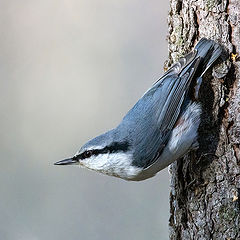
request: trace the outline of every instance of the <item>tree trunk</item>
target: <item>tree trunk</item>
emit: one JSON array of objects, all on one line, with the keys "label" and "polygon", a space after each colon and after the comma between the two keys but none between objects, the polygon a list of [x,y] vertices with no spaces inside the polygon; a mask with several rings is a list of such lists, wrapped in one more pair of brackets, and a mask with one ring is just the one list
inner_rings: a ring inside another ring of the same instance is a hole
[{"label": "tree trunk", "polygon": [[229,60],[214,67],[213,71],[204,78],[200,91],[200,101],[203,107],[202,122],[199,129],[199,150],[188,155],[172,164],[170,168],[171,176],[170,211],[170,239],[207,239],[222,239],[227,240],[240,239],[240,60],[235,54],[240,51],[240,0],[170,0],[169,25],[169,59],[166,65],[168,66],[173,62],[193,48],[197,41],[202,37],[213,39],[223,45],[229,53]]}]

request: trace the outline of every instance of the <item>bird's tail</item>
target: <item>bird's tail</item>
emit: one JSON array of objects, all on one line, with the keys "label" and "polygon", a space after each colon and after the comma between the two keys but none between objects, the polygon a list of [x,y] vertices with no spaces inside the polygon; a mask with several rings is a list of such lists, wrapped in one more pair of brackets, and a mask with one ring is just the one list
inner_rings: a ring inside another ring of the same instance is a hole
[{"label": "bird's tail", "polygon": [[204,74],[221,55],[223,51],[222,47],[217,43],[212,40],[209,40],[205,38],[202,38],[195,47],[195,49],[183,57],[179,59],[176,63],[171,66],[167,72],[163,75],[161,79],[154,84],[158,83],[166,77],[168,77],[172,75],[182,75],[192,67],[194,67],[196,71],[194,72],[194,76],[197,77],[202,77]]},{"label": "bird's tail", "polygon": [[[176,80],[179,84],[180,83],[185,86],[184,88],[191,94],[190,98],[198,99],[199,89],[202,82],[202,77],[205,73],[215,62],[220,56],[223,56],[223,48],[219,44],[212,40],[209,40],[203,37],[197,44],[194,49],[194,50],[189,53],[183,57],[179,59],[179,61],[172,65],[168,71],[156,82],[154,84],[156,87],[161,86],[162,82],[171,77]],[[190,87],[190,92],[188,91]]]},{"label": "bird's tail", "polygon": [[195,49],[191,52],[179,60],[179,61],[176,65],[177,67],[181,66],[179,69],[178,74],[180,78],[181,78],[190,71],[193,70],[190,80],[188,82],[189,90],[189,94],[190,98],[194,99],[198,99],[199,91],[202,81],[202,77],[205,73],[215,62],[218,58],[222,55],[223,49],[220,45],[212,40],[209,40],[205,38],[202,38],[195,47]]},{"label": "bird's tail", "polygon": [[198,71],[195,73],[199,76],[197,77],[202,77],[205,73],[213,64],[221,55],[223,51],[222,47],[217,43],[212,40],[209,40],[205,38],[202,38],[195,47],[195,51],[197,52],[195,58],[200,58],[200,63],[198,67]]}]

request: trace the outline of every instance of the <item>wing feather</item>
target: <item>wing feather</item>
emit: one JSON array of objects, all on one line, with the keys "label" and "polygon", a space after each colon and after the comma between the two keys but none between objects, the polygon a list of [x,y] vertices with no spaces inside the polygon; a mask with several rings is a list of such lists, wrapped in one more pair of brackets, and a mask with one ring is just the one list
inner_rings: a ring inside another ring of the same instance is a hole
[{"label": "wing feather", "polygon": [[[186,99],[193,77],[202,76],[205,72],[221,54],[221,50],[218,44],[213,41],[205,39],[201,39],[193,51],[182,58],[167,71],[143,96],[127,114],[120,125],[121,127],[121,134],[124,134],[130,142],[130,145],[134,146],[133,151],[133,165],[145,168],[151,165],[157,158],[166,145]],[[125,133],[122,133],[122,129],[125,129]]]},{"label": "wing feather", "polygon": [[[143,167],[147,167],[153,163],[156,159],[155,155],[161,153],[161,152],[167,143],[168,139],[178,117],[191,81],[200,60],[195,59],[188,68],[187,71],[183,71],[180,75],[175,74],[175,75],[165,79],[162,83],[160,87],[150,89],[134,107],[130,113],[128,114],[126,119],[133,119],[135,124],[136,120],[139,124],[135,127],[133,136],[138,136],[137,139],[133,139],[135,148],[136,160],[132,164]],[[138,115],[145,119],[144,121],[136,119]],[[151,106],[147,110],[142,108],[144,106]],[[128,123],[128,129],[129,127],[129,121]]]}]

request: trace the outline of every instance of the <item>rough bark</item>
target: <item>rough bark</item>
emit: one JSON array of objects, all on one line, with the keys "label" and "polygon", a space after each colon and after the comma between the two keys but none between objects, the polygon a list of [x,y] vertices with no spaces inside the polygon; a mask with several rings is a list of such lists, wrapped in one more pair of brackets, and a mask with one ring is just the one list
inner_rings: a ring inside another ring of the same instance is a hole
[{"label": "rough bark", "polygon": [[223,45],[229,54],[229,59],[215,67],[204,80],[200,92],[200,98],[203,108],[202,122],[199,129],[199,140],[200,146],[199,150],[172,164],[170,168],[171,173],[170,214],[170,239],[208,239],[240,239],[240,60],[235,54],[240,52],[240,0],[170,0],[169,25],[169,61],[165,63],[168,66],[190,50],[201,37],[211,38]]}]

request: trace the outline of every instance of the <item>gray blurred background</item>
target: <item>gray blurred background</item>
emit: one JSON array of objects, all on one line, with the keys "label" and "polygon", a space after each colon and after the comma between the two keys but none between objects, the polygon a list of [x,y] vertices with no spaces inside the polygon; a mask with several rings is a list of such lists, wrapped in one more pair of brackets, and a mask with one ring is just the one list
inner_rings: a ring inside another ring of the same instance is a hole
[{"label": "gray blurred background", "polygon": [[169,176],[166,169],[153,178],[142,182],[130,182],[105,176],[76,167],[65,167],[53,166],[54,162],[73,154],[89,139],[117,125],[124,115],[163,72],[163,63],[167,56],[167,22],[168,0],[101,0],[0,0],[0,74],[1,78],[0,97],[1,128],[0,209],[0,240],[63,240],[67,239],[104,240],[136,239],[141,240],[168,239],[169,197]]}]

